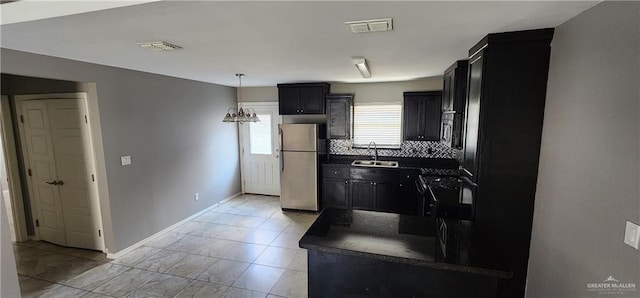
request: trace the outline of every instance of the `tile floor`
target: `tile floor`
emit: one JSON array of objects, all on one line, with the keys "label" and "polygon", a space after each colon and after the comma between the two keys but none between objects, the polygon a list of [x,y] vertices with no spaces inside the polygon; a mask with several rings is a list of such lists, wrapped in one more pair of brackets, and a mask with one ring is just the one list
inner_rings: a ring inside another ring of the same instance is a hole
[{"label": "tile floor", "polygon": [[313,213],[281,211],[278,197],[245,195],[231,200],[203,214],[145,245],[115,260],[106,259],[105,254],[79,249],[66,248],[44,242],[30,241],[16,244],[14,248],[22,296],[27,297],[307,297],[307,265],[306,250],[298,248],[298,241],[317,216]]}]

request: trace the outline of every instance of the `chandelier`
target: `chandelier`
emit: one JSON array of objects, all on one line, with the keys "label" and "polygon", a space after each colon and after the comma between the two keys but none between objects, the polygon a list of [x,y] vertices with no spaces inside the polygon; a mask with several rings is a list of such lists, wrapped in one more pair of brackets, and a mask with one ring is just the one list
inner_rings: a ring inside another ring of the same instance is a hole
[{"label": "chandelier", "polygon": [[[222,121],[223,122],[231,123],[232,122],[244,123],[245,122],[258,122],[261,120],[257,116],[254,109],[250,108],[243,108],[241,105],[238,109],[234,108],[229,108],[225,116]],[[239,85],[237,89],[237,98],[240,103],[241,101],[241,96],[242,78],[245,74],[235,74],[239,81]],[[253,110],[253,112],[250,111]]]}]

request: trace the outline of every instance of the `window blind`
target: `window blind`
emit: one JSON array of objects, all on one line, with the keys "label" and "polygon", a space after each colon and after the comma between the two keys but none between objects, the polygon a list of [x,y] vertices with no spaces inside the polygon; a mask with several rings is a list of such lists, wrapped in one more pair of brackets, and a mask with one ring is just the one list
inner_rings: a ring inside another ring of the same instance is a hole
[{"label": "window blind", "polygon": [[353,140],[354,146],[362,147],[366,147],[371,141],[375,142],[377,147],[395,148],[399,148],[401,143],[401,117],[402,107],[401,103],[396,103],[390,104],[360,104],[354,106],[354,136]]}]

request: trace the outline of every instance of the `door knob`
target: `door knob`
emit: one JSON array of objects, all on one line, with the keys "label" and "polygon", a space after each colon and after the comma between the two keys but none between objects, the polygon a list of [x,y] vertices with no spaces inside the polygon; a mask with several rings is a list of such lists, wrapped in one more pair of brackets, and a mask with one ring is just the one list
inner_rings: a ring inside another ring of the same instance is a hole
[{"label": "door knob", "polygon": [[57,185],[64,185],[64,182],[62,180],[58,180],[57,183]]},{"label": "door knob", "polygon": [[53,180],[55,181],[49,181],[45,182],[46,184],[53,185],[57,185],[57,181]]}]

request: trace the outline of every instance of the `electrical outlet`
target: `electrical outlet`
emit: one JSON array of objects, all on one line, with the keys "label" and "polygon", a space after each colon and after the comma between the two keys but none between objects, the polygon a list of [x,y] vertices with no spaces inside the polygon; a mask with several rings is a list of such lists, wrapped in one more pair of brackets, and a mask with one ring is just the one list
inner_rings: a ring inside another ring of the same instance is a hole
[{"label": "electrical outlet", "polygon": [[195,201],[198,201],[199,199],[199,193],[195,193],[194,197]]},{"label": "electrical outlet", "polygon": [[638,225],[630,221],[626,221],[626,226],[625,230],[624,243],[636,249],[639,249],[640,231],[640,229]]}]

